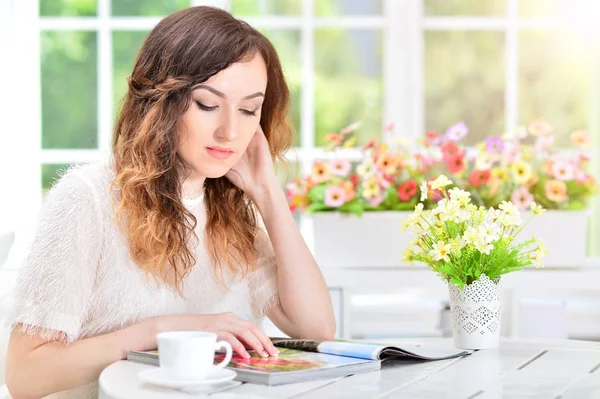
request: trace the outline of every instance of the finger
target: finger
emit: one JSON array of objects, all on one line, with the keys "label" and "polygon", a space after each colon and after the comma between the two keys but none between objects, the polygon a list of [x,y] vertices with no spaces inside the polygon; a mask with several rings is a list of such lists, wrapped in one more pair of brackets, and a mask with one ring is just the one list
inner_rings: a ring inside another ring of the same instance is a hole
[{"label": "finger", "polygon": [[244,326],[241,330],[239,330],[237,334],[238,338],[242,339],[249,347],[255,350],[257,354],[262,357],[267,357],[270,355],[265,350],[261,342],[257,337],[251,330]]},{"label": "finger", "polygon": [[240,356],[244,358],[249,358],[250,354],[247,351],[242,343],[232,334],[228,332],[222,331],[217,334],[218,339],[226,341],[231,345],[233,350]]},{"label": "finger", "polygon": [[279,355],[279,351],[273,344],[271,340],[258,326],[253,323],[250,323],[250,329],[259,340],[264,348],[270,356],[275,356]]}]

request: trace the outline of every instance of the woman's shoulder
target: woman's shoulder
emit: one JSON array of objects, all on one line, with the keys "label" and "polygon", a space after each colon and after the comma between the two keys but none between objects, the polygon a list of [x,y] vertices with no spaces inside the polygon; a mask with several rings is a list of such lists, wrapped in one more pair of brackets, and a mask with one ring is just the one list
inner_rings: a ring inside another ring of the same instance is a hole
[{"label": "woman's shoulder", "polygon": [[74,200],[81,195],[92,196],[96,199],[100,199],[104,197],[108,198],[109,189],[114,178],[114,174],[111,162],[107,159],[102,159],[91,162],[72,165],[61,172],[55,181],[48,195],[53,197],[60,196],[67,196]]}]

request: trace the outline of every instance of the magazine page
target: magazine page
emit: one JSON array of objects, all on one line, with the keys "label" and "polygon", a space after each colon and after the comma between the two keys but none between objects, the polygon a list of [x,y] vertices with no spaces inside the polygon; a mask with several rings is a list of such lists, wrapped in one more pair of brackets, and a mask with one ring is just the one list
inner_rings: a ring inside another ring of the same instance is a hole
[{"label": "magazine page", "polygon": [[[227,367],[237,371],[250,371],[271,373],[296,371],[319,370],[333,368],[360,363],[360,359],[354,359],[346,357],[332,356],[325,354],[312,352],[308,352],[284,348],[280,348],[280,354],[276,357],[263,358],[253,351],[249,352],[251,357],[247,359],[236,355],[232,357],[230,362]],[[224,359],[224,354],[219,353],[215,355],[215,364]]]},{"label": "magazine page", "polygon": [[334,355],[350,357],[371,360],[378,360],[380,352],[386,347],[382,345],[343,340],[327,341],[301,340],[282,339],[271,339],[276,347],[294,349],[304,351],[324,353]]},{"label": "magazine page", "polygon": [[426,346],[418,344],[388,344],[361,342],[344,340],[326,341],[300,340],[284,339],[273,339],[274,346],[280,347],[349,357],[373,360],[380,360],[392,358],[410,358],[426,360],[439,360],[468,355],[470,351],[452,348],[442,348]]}]

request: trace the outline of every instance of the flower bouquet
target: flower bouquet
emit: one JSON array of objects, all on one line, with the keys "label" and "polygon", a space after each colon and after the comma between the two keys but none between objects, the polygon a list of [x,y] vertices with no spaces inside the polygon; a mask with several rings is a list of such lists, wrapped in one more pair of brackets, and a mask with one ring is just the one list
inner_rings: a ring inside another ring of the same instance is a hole
[{"label": "flower bouquet", "polygon": [[532,237],[519,244],[515,239],[530,219],[546,211],[540,206],[531,202],[532,216],[526,223],[522,221],[519,210],[510,202],[501,202],[498,209],[481,207],[471,203],[471,194],[457,187],[446,190],[453,182],[443,175],[431,182],[423,184],[434,190],[438,190],[444,196],[433,210],[424,210],[423,204],[417,204],[413,213],[403,224],[403,229],[410,229],[416,236],[404,252],[404,262],[411,263],[418,261],[424,263],[449,284],[455,345],[460,348],[477,349],[498,347],[500,326],[500,296],[499,283],[502,275],[519,270],[533,263],[541,267],[541,259],[547,253],[542,241]]}]

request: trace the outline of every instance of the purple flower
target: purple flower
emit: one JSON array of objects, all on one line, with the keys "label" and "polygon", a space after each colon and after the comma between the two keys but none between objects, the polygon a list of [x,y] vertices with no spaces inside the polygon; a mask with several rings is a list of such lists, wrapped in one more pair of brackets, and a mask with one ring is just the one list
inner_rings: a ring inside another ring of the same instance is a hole
[{"label": "purple flower", "polygon": [[468,134],[468,129],[464,122],[463,123],[462,121],[450,127],[449,127],[445,133],[445,138],[448,140],[455,141],[455,142],[459,141],[463,138]]},{"label": "purple flower", "polygon": [[504,149],[504,142],[501,137],[495,136],[491,136],[487,138],[485,142],[486,146],[486,150],[489,152],[496,153],[502,153]]}]

